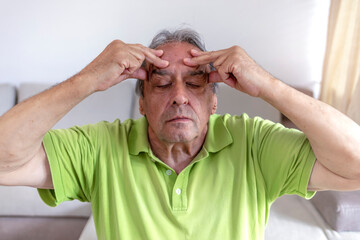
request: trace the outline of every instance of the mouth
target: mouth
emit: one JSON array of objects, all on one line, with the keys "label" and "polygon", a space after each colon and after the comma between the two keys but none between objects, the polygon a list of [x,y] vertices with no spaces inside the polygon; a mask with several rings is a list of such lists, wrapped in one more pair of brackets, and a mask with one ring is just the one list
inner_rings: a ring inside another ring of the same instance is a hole
[{"label": "mouth", "polygon": [[177,123],[178,123],[185,122],[183,123],[188,122],[193,120],[189,118],[184,116],[177,116],[173,118],[172,118],[166,122]]}]

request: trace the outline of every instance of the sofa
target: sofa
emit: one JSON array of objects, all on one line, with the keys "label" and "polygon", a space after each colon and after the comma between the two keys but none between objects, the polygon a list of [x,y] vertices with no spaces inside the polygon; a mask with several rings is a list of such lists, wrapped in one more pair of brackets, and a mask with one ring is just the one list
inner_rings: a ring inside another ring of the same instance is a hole
[{"label": "sofa", "polygon": [[[319,192],[310,202],[294,195],[284,196],[278,199],[272,206],[269,220],[265,235],[265,240],[300,239],[316,239],[345,240],[360,239],[360,208],[360,192]],[[0,239],[70,239],[89,240],[96,239],[96,234],[91,212],[91,204],[77,201],[65,202],[55,208],[49,207],[43,203],[38,195],[37,190],[29,187],[10,187],[0,186]],[[127,80],[104,92],[95,93],[86,99],[69,112],[63,119],[56,124],[53,128],[65,128],[75,125],[81,125],[98,122],[103,120],[112,121],[118,118],[122,120],[141,117],[138,110],[138,97],[134,94],[135,80]],[[290,122],[285,120],[279,111],[260,99],[254,98],[230,88],[220,83],[218,91],[218,113],[240,114],[244,112],[248,113],[251,117],[258,116],[277,122],[281,122],[288,126],[292,126]],[[31,83],[27,82],[16,86],[9,84],[0,84],[0,116],[16,104],[37,93],[51,87],[51,84],[37,83]]]}]

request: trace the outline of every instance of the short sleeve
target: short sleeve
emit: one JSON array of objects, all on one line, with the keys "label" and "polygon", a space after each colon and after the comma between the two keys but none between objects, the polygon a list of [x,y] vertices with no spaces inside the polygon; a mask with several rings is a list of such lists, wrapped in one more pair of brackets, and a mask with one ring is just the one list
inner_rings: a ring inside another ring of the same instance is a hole
[{"label": "short sleeve", "polygon": [[94,154],[96,135],[91,127],[86,126],[84,127],[74,127],[69,129],[51,130],[46,134],[43,140],[43,144],[46,152],[50,167],[54,189],[38,189],[40,196],[44,202],[50,206],[56,206],[62,202],[76,199],[80,201],[91,201],[91,193],[95,160]]},{"label": "short sleeve", "polygon": [[312,197],[315,193],[307,190],[308,184],[316,158],[309,142],[305,134],[295,129],[290,129],[286,128],[280,124],[275,124],[271,122],[258,118],[254,120],[256,128],[254,135],[253,153],[256,157],[262,172],[266,186],[268,197],[272,201],[284,194],[295,194],[308,199]]}]

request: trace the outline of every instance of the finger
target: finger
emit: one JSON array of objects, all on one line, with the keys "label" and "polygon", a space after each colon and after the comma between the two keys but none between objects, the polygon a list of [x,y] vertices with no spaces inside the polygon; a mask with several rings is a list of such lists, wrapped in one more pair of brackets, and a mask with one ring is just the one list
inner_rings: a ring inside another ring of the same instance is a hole
[{"label": "finger", "polygon": [[155,49],[149,48],[140,44],[135,44],[135,48],[140,49],[142,53],[143,52],[147,52],[146,51],[150,52],[155,55],[155,56],[160,57],[163,55],[164,51],[161,49]]},{"label": "finger", "polygon": [[191,51],[190,52],[193,57],[197,57],[201,55],[202,52],[195,49],[191,49]]},{"label": "finger", "polygon": [[[152,49],[141,45],[141,50],[142,52],[145,56],[146,60],[155,65],[159,67],[164,67],[168,66],[169,62],[160,58],[162,56],[164,52],[162,49]],[[159,64],[161,66],[159,66],[155,64]]]},{"label": "finger", "polygon": [[[224,61],[219,68],[218,72],[219,71],[224,83],[225,83],[231,87],[235,88],[237,83],[237,79],[233,73],[233,63],[231,59],[229,58],[225,58]],[[224,74],[221,74],[222,73]]]},{"label": "finger", "polygon": [[222,82],[223,82],[223,81],[220,75],[217,71],[213,71],[209,73],[209,83]]},{"label": "finger", "polygon": [[222,80],[223,81],[229,78],[229,74],[225,71],[223,67],[220,67],[217,72],[218,72],[219,75]]},{"label": "finger", "polygon": [[219,82],[223,82],[233,88],[235,88],[236,84],[236,79],[232,77],[232,74],[228,74],[228,78],[224,79],[223,78],[218,71],[214,71],[209,74],[209,83]]},{"label": "finger", "polygon": [[133,73],[129,75],[129,78],[133,78],[142,80],[146,80],[147,78],[147,73],[145,69],[141,68],[140,68]]},{"label": "finger", "polygon": [[144,53],[146,60],[157,67],[162,68],[164,68],[168,66],[169,64],[169,62],[165,60],[162,59],[151,52],[149,51],[145,51],[142,53]]},{"label": "finger", "polygon": [[169,62],[160,58],[163,54],[164,53],[163,50],[159,49],[152,49],[144,46],[140,44],[133,44],[132,47],[134,51],[133,52],[134,56],[135,54],[140,61],[141,59],[141,62],[145,59],[152,64],[160,68],[164,68],[168,66]]},{"label": "finger", "polygon": [[215,61],[221,54],[221,52],[220,51],[208,52],[200,52],[196,50],[195,51],[191,51],[193,55],[193,53],[199,56],[195,56],[191,58],[184,58],[183,60],[186,65],[194,67],[195,66],[201,65],[208,64]]},{"label": "finger", "polygon": [[219,57],[213,62],[213,66],[217,69],[224,65],[224,61],[225,62],[227,58],[228,57],[223,55]]},{"label": "finger", "polygon": [[235,77],[231,74],[229,74],[229,78],[225,79],[223,82],[233,88],[236,88],[236,83],[237,81]]},{"label": "finger", "polygon": [[151,52],[158,57],[161,57],[163,55],[164,51],[160,49],[156,50],[157,49],[150,49]]}]

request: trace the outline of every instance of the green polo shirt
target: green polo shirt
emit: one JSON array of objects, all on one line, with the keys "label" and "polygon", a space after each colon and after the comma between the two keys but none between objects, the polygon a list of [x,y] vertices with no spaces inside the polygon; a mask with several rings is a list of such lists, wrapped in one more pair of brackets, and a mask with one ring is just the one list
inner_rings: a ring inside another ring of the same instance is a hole
[{"label": "green polo shirt", "polygon": [[219,115],[211,115],[209,122],[209,128],[204,145],[193,161],[179,174],[165,164],[152,153],[147,136],[147,122],[145,118],[137,120],[128,120],[122,123],[118,120],[112,123],[105,122],[81,127],[75,127],[65,130],[51,130],[44,138],[43,142],[49,161],[55,190],[38,189],[42,198],[49,206],[55,206],[64,201],[76,199],[91,202],[98,239],[182,239],[212,239],[231,240],[238,239],[247,240],[262,239],[271,204],[278,197],[284,194],[297,194],[308,199],[315,193],[307,191],[307,186],[315,160],[315,157],[308,141],[303,133],[285,128],[279,124],[257,118],[251,119],[245,114],[241,116]]}]

